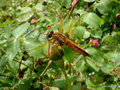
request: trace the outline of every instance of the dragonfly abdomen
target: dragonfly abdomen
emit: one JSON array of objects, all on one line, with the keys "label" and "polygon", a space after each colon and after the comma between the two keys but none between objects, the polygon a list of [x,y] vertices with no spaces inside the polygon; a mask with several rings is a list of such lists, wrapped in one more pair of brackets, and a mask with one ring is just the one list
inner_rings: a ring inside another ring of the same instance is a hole
[{"label": "dragonfly abdomen", "polygon": [[66,45],[75,51],[77,51],[77,52],[86,56],[90,56],[87,52],[77,45],[73,43],[73,42],[68,39],[66,39],[65,45]]}]

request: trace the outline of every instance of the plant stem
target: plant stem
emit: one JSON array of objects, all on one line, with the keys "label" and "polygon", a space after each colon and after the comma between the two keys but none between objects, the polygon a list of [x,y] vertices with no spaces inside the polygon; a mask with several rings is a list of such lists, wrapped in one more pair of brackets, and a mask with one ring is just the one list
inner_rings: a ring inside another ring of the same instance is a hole
[{"label": "plant stem", "polygon": [[[75,4],[73,5],[72,6],[70,11],[67,17],[67,19],[69,19],[74,9],[79,1],[80,0],[77,0]],[[74,3],[74,0],[73,1]]]},{"label": "plant stem", "polygon": [[34,71],[34,69],[33,69],[24,63],[20,61],[16,60],[13,60],[24,65],[29,68],[29,69]]},{"label": "plant stem", "polygon": [[40,74],[40,77],[42,77],[45,73],[50,65],[51,65],[52,61],[53,60],[50,60],[47,65],[43,72]]},{"label": "plant stem", "polygon": [[66,82],[68,85],[69,90],[72,90],[72,88],[70,80],[65,71],[64,68],[61,68],[62,71],[66,79]]}]

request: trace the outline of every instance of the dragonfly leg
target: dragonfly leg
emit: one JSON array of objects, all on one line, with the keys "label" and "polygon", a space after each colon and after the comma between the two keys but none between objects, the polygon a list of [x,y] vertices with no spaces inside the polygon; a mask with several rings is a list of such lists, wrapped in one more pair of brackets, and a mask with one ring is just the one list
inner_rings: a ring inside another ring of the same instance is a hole
[{"label": "dragonfly leg", "polygon": [[48,48],[48,57],[52,56],[51,55],[51,43],[55,44],[59,46],[62,46],[60,44],[56,43],[56,40],[52,39],[50,39],[49,42],[50,42]]},{"label": "dragonfly leg", "polygon": [[58,41],[54,39],[53,38],[50,42],[59,46],[61,46],[65,43],[61,42],[57,43]]},{"label": "dragonfly leg", "polygon": [[60,46],[64,45],[64,42],[61,42],[59,41]]},{"label": "dragonfly leg", "polygon": [[52,56],[51,55],[50,45],[49,43],[48,50],[48,57]]}]

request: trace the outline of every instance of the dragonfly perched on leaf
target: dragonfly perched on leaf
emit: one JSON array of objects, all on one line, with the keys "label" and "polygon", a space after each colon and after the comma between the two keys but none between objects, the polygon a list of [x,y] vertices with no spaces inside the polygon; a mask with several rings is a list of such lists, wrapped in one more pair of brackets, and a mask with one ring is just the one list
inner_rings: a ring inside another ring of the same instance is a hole
[{"label": "dragonfly perched on leaf", "polygon": [[[63,34],[63,20],[60,20],[60,30],[59,31],[61,32],[55,32],[52,30],[48,32],[47,33],[46,35],[48,39],[49,44],[52,43],[57,45],[57,47],[55,45],[56,49],[53,51],[58,50],[57,48],[59,48],[60,50],[60,46],[62,48],[63,45],[65,45],[72,49],[73,50],[79,53],[84,55],[85,56],[91,57],[90,56],[83,48],[82,48],[70,40],[66,34]],[[73,22],[72,21],[67,31],[68,34],[71,30],[73,26]],[[43,47],[45,45],[42,45],[34,49],[33,50],[37,49],[36,50]],[[50,52],[48,49],[48,55],[50,56]],[[49,50],[51,48],[48,47]],[[60,51],[61,52],[63,53],[64,52]],[[59,51],[58,52],[59,54]]]}]

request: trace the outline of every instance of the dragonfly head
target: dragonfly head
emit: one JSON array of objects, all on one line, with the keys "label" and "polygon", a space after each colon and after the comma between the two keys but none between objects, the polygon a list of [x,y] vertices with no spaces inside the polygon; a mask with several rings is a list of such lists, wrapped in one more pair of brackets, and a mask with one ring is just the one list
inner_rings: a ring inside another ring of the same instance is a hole
[{"label": "dragonfly head", "polygon": [[50,30],[47,34],[47,38],[51,38],[54,33],[53,29],[51,32]]}]

